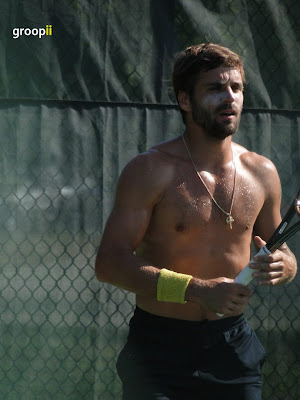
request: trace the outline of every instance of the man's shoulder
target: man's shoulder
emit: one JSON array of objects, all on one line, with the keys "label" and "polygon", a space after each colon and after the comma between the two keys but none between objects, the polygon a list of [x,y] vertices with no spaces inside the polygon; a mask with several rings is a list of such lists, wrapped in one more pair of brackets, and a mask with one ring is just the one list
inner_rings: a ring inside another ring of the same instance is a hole
[{"label": "man's shoulder", "polygon": [[253,173],[263,175],[276,173],[276,167],[270,159],[265,156],[249,150],[242,146],[238,144],[234,143],[234,152],[237,158],[239,159],[243,166]]},{"label": "man's shoulder", "polygon": [[262,155],[252,151],[250,151],[243,147],[238,145],[235,149],[235,153],[238,157],[241,169],[244,176],[247,177],[248,181],[251,185],[251,187],[255,187],[256,194],[257,198],[259,193],[263,195],[264,201],[270,200],[272,203],[276,199],[280,198],[281,188],[280,180],[278,172],[276,167],[270,159]]},{"label": "man's shoulder", "polygon": [[121,178],[127,177],[134,180],[138,183],[144,182],[144,184],[151,182],[161,185],[168,182],[174,174],[174,167],[177,162],[180,155],[178,149],[178,139],[174,139],[160,143],[137,155],[132,159],[129,162],[124,168],[121,175]]},{"label": "man's shoulder", "polygon": [[128,164],[128,166],[132,167],[134,166],[140,168],[149,170],[150,167],[152,171],[165,167],[167,168],[172,166],[181,155],[180,153],[181,149],[180,147],[178,138],[162,142],[151,147],[145,151],[135,156]]}]

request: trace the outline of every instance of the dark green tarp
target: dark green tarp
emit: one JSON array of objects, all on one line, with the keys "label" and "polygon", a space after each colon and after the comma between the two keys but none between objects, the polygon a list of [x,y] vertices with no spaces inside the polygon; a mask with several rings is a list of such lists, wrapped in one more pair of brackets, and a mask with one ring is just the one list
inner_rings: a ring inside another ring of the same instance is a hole
[{"label": "dark green tarp", "polygon": [[[69,399],[119,399],[120,386],[115,369],[116,356],[124,341],[134,302],[133,295],[97,281],[94,275],[94,259],[106,219],[112,207],[115,187],[120,171],[131,158],[156,143],[182,134],[183,126],[170,86],[170,76],[174,54],[189,45],[205,41],[217,42],[231,48],[244,58],[246,72],[245,105],[240,128],[234,140],[250,149],[271,158],[277,167],[282,181],[283,193],[282,212],[286,208],[300,182],[300,32],[299,24],[300,3],[295,0],[200,0],[9,0],[0,3],[0,231],[0,311],[0,399]],[[267,350],[268,360],[264,369],[264,400],[298,400],[300,396],[299,378],[300,374],[300,282],[298,276],[291,285],[273,288],[255,288],[247,316]],[[289,243],[300,262],[299,233]],[[52,34],[41,34],[51,24]]]}]

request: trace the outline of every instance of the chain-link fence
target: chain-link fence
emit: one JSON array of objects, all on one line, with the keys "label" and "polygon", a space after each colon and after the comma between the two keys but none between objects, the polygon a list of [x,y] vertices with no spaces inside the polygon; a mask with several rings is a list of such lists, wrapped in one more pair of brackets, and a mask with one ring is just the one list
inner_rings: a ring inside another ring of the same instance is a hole
[{"label": "chain-link fence", "polygon": [[[1,290],[0,305],[0,399],[56,399],[87,399],[114,400],[120,398],[120,385],[115,368],[116,357],[124,342],[134,303],[134,295],[108,285],[103,285],[96,281],[93,266],[96,251],[106,219],[112,207],[115,186],[121,170],[130,159],[153,144],[180,135],[183,127],[170,87],[170,75],[174,53],[189,45],[207,40],[228,46],[244,57],[247,81],[244,113],[236,140],[243,145],[272,159],[277,167],[282,181],[284,211],[299,184],[300,170],[300,82],[298,65],[300,32],[299,28],[300,6],[296,0],[213,1],[209,0],[66,0],[59,2],[52,0],[14,0],[0,3],[0,99],[0,155],[0,247]],[[299,277],[291,285],[273,288],[255,288],[247,315],[266,349],[268,358],[264,371],[263,400],[299,400],[300,346],[299,340],[300,318]],[[299,233],[288,243],[300,261],[299,238]],[[52,25],[52,34],[46,34],[46,25]]]}]

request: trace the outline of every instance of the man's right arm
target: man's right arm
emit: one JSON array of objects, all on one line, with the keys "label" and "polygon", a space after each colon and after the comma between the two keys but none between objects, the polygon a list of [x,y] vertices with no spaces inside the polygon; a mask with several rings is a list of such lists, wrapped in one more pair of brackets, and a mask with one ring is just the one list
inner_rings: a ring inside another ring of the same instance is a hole
[{"label": "man's right arm", "polygon": [[162,195],[166,182],[168,171],[164,174],[157,172],[157,154],[149,152],[136,157],[125,167],[118,182],[114,206],[106,224],[97,255],[95,268],[97,277],[99,280],[136,293],[152,297],[156,297],[156,286],[160,269],[135,254],[136,249],[142,241],[149,225],[153,209]]}]

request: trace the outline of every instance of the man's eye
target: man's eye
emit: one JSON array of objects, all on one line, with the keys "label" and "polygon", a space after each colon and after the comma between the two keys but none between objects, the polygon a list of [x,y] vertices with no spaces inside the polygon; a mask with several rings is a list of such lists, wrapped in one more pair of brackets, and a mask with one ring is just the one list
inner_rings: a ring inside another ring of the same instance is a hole
[{"label": "man's eye", "polygon": [[232,88],[233,92],[237,92],[242,91],[242,87],[239,85],[236,85],[232,86]]}]

